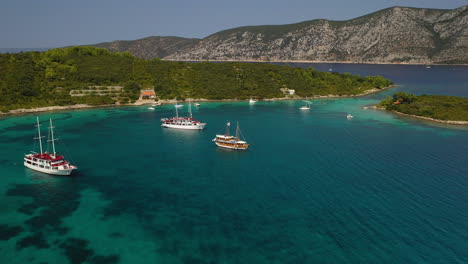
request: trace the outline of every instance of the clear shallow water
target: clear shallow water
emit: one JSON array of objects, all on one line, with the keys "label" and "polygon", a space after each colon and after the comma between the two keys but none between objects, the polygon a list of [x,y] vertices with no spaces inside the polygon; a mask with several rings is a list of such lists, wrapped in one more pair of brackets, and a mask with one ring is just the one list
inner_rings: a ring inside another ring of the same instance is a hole
[{"label": "clear shallow water", "polygon": [[[428,123],[379,111],[360,109],[398,90],[468,96],[466,67],[433,67],[428,75],[415,66],[361,65],[333,65],[334,70],[383,75],[396,81],[400,87],[364,98],[315,100],[310,112],[300,111],[301,101],[262,102],[250,107],[247,102],[233,103],[205,103],[193,114],[208,123],[206,131],[179,131],[161,128],[159,118],[173,115],[171,106],[163,106],[151,111],[144,107],[124,107],[39,114],[42,119],[54,117],[58,135],[65,144],[58,145],[59,150],[68,150],[81,170],[73,177],[54,177],[24,169],[21,156],[32,148],[34,114],[0,119],[0,263],[464,263],[468,262],[468,129]],[[216,148],[211,140],[215,134],[223,131],[225,120],[238,121],[252,147],[246,152],[233,152]],[[356,116],[353,120],[346,120],[347,112]],[[438,85],[427,80],[434,80],[441,79]]]}]

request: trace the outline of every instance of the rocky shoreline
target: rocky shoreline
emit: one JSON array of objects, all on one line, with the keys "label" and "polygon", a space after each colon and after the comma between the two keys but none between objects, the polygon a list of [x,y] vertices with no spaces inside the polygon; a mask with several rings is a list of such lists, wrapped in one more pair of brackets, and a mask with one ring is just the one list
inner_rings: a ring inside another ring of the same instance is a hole
[{"label": "rocky shoreline", "polygon": [[[468,121],[448,120],[444,120],[427,117],[408,114],[396,111],[388,111],[394,113],[396,113],[394,114],[410,117],[420,119],[428,121],[440,123],[454,125],[468,125]],[[366,109],[374,109],[378,110],[387,111],[386,109],[381,107],[377,107],[375,104],[374,106],[370,106],[363,108]]]},{"label": "rocky shoreline", "polygon": [[[401,112],[395,111],[390,111],[392,112],[399,115],[411,117],[429,121],[434,122],[447,124],[454,125],[468,125],[468,121],[447,120],[434,119],[434,118],[427,117],[414,115],[410,114],[406,114]],[[386,110],[385,109],[377,108],[376,106],[376,109],[382,110]]]},{"label": "rocky shoreline", "polygon": [[454,64],[456,63],[445,64],[429,62],[425,63],[417,62],[419,63],[403,62],[393,63],[389,62],[355,61],[332,61],[310,60],[251,60],[247,59],[239,60],[230,59],[222,60],[216,59],[218,60],[210,60],[194,59],[180,60],[176,59],[164,58],[163,60],[167,61],[184,62],[240,62],[263,63],[310,63],[315,64],[313,63],[320,64],[358,64],[381,65],[405,65],[436,66],[468,66],[468,64]]}]

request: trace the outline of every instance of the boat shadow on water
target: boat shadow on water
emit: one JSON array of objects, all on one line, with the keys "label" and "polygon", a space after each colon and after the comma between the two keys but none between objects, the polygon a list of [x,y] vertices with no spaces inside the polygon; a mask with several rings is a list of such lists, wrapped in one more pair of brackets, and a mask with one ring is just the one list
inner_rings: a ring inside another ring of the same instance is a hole
[{"label": "boat shadow on water", "polygon": [[[232,149],[220,147],[215,146],[216,148],[216,152],[222,154],[229,154],[230,156],[234,155],[239,156],[248,155],[250,151],[251,153],[252,151],[249,147],[249,150]],[[232,154],[235,153],[237,154]]]},{"label": "boat shadow on water", "polygon": [[79,170],[75,170],[69,175],[55,175],[29,169],[25,167],[24,170],[25,171],[24,175],[25,175],[32,180],[37,181],[37,180],[47,182],[53,183],[57,183],[58,184],[62,179],[66,180],[67,179],[74,178],[78,178],[83,176],[87,174],[86,173]]}]

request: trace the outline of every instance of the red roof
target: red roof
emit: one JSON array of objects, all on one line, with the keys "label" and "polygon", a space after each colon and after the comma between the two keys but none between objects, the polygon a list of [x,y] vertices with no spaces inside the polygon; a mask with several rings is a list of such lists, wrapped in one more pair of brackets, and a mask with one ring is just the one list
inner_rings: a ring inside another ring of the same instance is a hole
[{"label": "red roof", "polygon": [[154,92],[146,91],[147,92],[142,92],[141,95],[155,95],[155,93]]}]

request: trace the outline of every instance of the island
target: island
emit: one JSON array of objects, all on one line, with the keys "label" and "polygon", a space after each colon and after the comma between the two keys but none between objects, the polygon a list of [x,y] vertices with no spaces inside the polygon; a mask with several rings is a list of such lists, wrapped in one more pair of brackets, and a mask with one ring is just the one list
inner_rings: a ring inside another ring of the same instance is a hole
[{"label": "island", "polygon": [[206,62],[176,62],[157,59],[143,59],[135,57],[128,52],[111,52],[105,49],[90,47],[69,47],[40,52],[26,52],[15,54],[0,54],[0,111],[4,113],[18,113],[18,109],[47,109],[45,110],[133,104],[143,96],[147,95],[157,101],[190,99],[195,100],[233,100],[285,98],[297,99],[302,98],[348,96],[357,96],[380,90],[393,85],[391,81],[379,76],[370,76],[364,77],[347,73],[321,72],[311,67],[307,69],[263,63],[251,63],[229,62],[220,63]]},{"label": "island", "polygon": [[399,92],[390,97],[390,96],[380,102],[377,106],[377,108],[383,109],[400,114],[414,117],[431,121],[449,124],[464,125],[468,125],[468,98],[440,95],[422,95],[416,96],[416,95],[404,92]]}]

